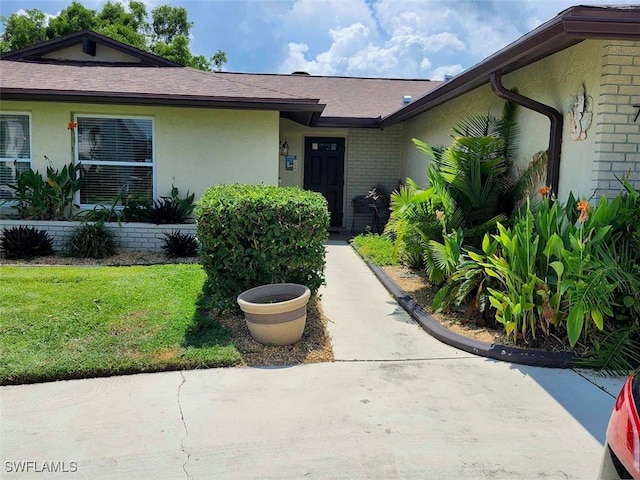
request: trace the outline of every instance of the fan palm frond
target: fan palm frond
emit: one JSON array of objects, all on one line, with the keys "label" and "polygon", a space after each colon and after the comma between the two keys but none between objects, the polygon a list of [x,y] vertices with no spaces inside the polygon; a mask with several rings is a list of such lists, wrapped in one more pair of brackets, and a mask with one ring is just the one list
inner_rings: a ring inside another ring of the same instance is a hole
[{"label": "fan palm frond", "polygon": [[452,136],[468,136],[472,137],[495,136],[497,132],[498,120],[496,117],[489,115],[475,115],[466,117],[457,123],[452,129]]},{"label": "fan palm frond", "polygon": [[595,349],[590,356],[579,362],[586,367],[599,369],[604,373],[611,376],[626,375],[632,370],[640,365],[640,327],[634,325],[626,328],[615,328],[611,327],[606,331],[597,331],[593,333]]},{"label": "fan palm frond", "polygon": [[534,155],[527,167],[520,171],[513,177],[511,182],[506,190],[515,207],[518,205],[538,187],[545,177],[547,168],[548,156],[547,151],[540,151]]}]

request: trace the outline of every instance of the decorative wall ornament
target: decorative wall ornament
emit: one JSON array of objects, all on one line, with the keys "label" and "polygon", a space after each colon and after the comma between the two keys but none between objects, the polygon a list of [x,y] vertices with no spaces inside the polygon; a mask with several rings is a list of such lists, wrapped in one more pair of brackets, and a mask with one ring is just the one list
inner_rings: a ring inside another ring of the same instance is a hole
[{"label": "decorative wall ornament", "polygon": [[587,130],[591,124],[592,120],[592,107],[593,101],[592,97],[586,95],[584,83],[582,84],[580,89],[576,96],[571,98],[567,114],[569,127],[570,136],[572,140],[585,140],[587,137]]}]

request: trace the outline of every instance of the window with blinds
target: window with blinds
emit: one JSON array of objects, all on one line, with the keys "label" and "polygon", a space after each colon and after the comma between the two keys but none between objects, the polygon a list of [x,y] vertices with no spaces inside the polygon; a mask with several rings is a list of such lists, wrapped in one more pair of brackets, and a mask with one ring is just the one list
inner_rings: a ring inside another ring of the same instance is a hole
[{"label": "window with blinds", "polygon": [[154,183],[153,128],[153,119],[136,117],[88,116],[76,116],[76,158],[82,165],[81,174],[80,205],[85,206],[112,204],[116,198],[134,198],[138,200],[153,199],[155,187]]},{"label": "window with blinds", "polygon": [[28,113],[0,112],[0,203],[14,198],[14,191],[7,186],[10,184],[16,184],[16,172],[27,171],[31,168],[32,160],[31,137],[31,119]]}]

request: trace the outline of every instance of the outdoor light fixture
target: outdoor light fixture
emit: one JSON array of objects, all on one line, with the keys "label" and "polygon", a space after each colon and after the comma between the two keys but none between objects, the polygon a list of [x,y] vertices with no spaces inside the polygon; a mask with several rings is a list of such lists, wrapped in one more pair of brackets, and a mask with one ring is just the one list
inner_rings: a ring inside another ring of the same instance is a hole
[{"label": "outdoor light fixture", "polygon": [[289,145],[285,139],[284,141],[280,143],[280,155],[283,156],[287,156],[289,152]]}]

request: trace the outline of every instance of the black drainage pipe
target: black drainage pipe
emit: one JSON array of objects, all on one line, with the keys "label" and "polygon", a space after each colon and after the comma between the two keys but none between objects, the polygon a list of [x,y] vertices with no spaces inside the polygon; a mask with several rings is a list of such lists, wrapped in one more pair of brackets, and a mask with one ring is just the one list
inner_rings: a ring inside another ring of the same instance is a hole
[{"label": "black drainage pipe", "polygon": [[560,164],[560,158],[562,138],[563,118],[562,114],[554,108],[536,101],[507,89],[501,84],[501,74],[493,71],[490,75],[490,83],[492,91],[499,97],[513,102],[526,108],[547,116],[551,122],[549,141],[546,185],[551,187],[553,194],[558,195]]}]

